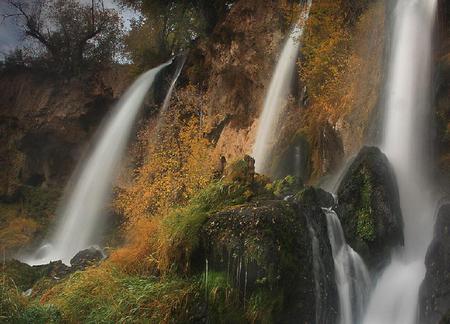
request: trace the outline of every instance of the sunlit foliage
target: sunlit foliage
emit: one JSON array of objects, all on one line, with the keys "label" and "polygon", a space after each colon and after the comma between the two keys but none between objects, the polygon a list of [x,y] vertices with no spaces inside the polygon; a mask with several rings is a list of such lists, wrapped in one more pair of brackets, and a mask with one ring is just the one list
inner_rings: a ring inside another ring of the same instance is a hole
[{"label": "sunlit foliage", "polygon": [[[120,212],[125,215],[128,239],[131,245],[122,250],[117,251],[115,259],[121,259],[123,264],[133,263],[132,259],[146,269],[153,264],[152,255],[157,249],[156,235],[161,219],[167,215],[172,208],[185,204],[191,197],[208,184],[211,180],[213,162],[210,153],[209,142],[204,136],[206,132],[202,115],[202,100],[195,88],[188,87],[175,95],[170,109],[166,116],[162,116],[156,132],[153,128],[146,129],[141,137],[144,143],[148,143],[141,167],[136,168],[134,178],[131,184],[119,192],[115,205]],[[133,255],[142,257],[133,259]],[[153,137],[153,142],[147,139]]]}]

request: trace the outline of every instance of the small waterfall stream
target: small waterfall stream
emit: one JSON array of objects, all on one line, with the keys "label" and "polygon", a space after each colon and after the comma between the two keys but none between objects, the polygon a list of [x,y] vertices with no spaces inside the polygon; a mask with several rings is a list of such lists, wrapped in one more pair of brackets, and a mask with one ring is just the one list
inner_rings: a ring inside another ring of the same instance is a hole
[{"label": "small waterfall stream", "polygon": [[131,131],[148,90],[152,87],[155,78],[162,69],[171,64],[172,60],[144,73],[138,78],[125,93],[113,109],[112,113],[101,127],[96,135],[97,141],[92,151],[82,163],[77,168],[71,180],[73,184],[70,188],[67,198],[63,203],[59,215],[59,222],[54,235],[49,243],[40,248],[31,258],[25,258],[24,261],[33,265],[46,263],[57,260],[62,260],[65,264],[69,264],[71,258],[79,251],[98,243],[95,237],[101,230],[104,212],[112,186],[117,169],[126,148]]},{"label": "small waterfall stream", "polygon": [[294,27],[289,36],[285,44],[274,72],[265,101],[262,114],[260,118],[256,139],[253,149],[252,155],[255,160],[255,170],[259,173],[263,173],[267,172],[268,162],[274,143],[276,142],[280,119],[283,115],[287,98],[294,73],[297,58],[305,25],[308,18],[312,0],[308,0],[306,7],[303,11],[298,23]]},{"label": "small waterfall stream", "polygon": [[385,136],[382,148],[389,159],[396,173],[399,189],[401,206],[404,220],[405,247],[400,251],[395,251],[392,262],[386,269],[378,281],[374,291],[364,320],[364,324],[414,324],[416,320],[419,288],[425,274],[424,258],[432,236],[434,204],[426,179],[424,158],[426,146],[426,117],[430,101],[432,36],[437,0],[397,0],[394,16],[394,29],[387,87],[385,131]]},{"label": "small waterfall stream", "polygon": [[371,285],[371,280],[367,269],[362,259],[346,242],[340,221],[334,211],[330,208],[322,208],[326,214],[329,239],[331,245],[335,268],[335,275],[339,299],[340,311],[339,324],[346,324],[359,323],[363,317],[369,294]]}]

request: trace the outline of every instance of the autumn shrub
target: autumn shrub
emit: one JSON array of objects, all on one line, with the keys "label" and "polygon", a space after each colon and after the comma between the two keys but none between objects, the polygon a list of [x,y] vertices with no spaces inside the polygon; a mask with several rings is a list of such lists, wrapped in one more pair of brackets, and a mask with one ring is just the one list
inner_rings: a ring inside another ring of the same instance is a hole
[{"label": "autumn shrub", "polygon": [[[382,62],[384,46],[384,7],[382,1],[374,1],[370,5],[366,3],[349,17],[347,12],[342,9],[348,5],[343,1],[323,1],[313,3],[302,42],[302,58],[299,65],[299,73],[302,83],[306,87],[309,101],[308,108],[302,112],[301,128],[298,130],[305,134],[312,149],[311,158],[313,172],[312,179],[318,178],[327,170],[322,166],[326,162],[323,156],[323,151],[329,149],[322,146],[321,141],[326,127],[333,126],[350,118],[354,129],[352,136],[346,143],[350,152],[358,149],[365,137],[371,115],[376,108],[378,102],[382,77]],[[367,39],[367,33],[372,33],[371,37]]]},{"label": "autumn shrub", "polygon": [[0,207],[0,219],[3,224],[0,230],[0,252],[5,255],[10,255],[19,248],[22,247],[31,242],[35,234],[40,226],[34,219],[27,217],[19,213],[17,206],[10,206],[1,204]]},{"label": "autumn shrub", "polygon": [[159,267],[159,261],[155,255],[159,248],[159,241],[155,240],[158,236],[162,220],[175,208],[186,205],[190,199],[209,184],[212,178],[213,162],[211,158],[210,141],[204,136],[207,132],[202,116],[203,102],[201,96],[195,88],[190,86],[176,92],[172,100],[169,111],[160,117],[157,126],[153,124],[142,132],[140,136],[139,149],[140,160],[135,170],[132,182],[120,191],[114,204],[116,209],[125,216],[126,222],[124,230],[127,242],[125,247],[113,253],[112,259],[124,270],[128,270],[134,273],[150,273]]}]

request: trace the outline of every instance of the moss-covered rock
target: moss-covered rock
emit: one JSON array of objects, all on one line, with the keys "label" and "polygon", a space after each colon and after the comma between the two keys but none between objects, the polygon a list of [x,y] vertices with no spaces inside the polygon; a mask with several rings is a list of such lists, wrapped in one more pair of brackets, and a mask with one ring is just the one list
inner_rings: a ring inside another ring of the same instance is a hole
[{"label": "moss-covered rock", "polygon": [[44,278],[49,278],[53,280],[58,280],[66,276],[71,272],[70,268],[65,265],[60,261],[52,262],[45,265],[32,266],[15,260],[9,260],[0,266],[0,274],[5,276],[14,283],[14,284],[19,290],[24,291],[32,288],[35,283]]},{"label": "moss-covered rock", "polygon": [[[335,323],[337,311],[337,296],[334,278],[334,269],[332,255],[327,235],[326,220],[320,205],[307,199],[308,194],[288,201],[279,199],[256,201],[242,205],[227,208],[211,216],[203,227],[202,242],[208,267],[212,270],[226,273],[234,288],[239,291],[240,298],[247,309],[252,309],[255,322],[284,323],[312,322]],[[318,243],[316,251],[313,250],[313,234]],[[315,262],[324,265],[315,269]]]},{"label": "moss-covered rock", "polygon": [[350,166],[341,183],[338,190],[338,198],[339,204],[337,209],[347,241],[363,258],[369,268],[376,271],[380,269],[389,261],[392,248],[403,245],[403,223],[396,180],[394,173],[387,158],[377,147],[364,147]]},{"label": "moss-covered rock", "polygon": [[425,262],[427,269],[425,277],[420,289],[420,323],[424,324],[441,323],[449,323],[450,313],[450,204],[445,204],[439,210],[435,227],[434,238],[428,250]]}]

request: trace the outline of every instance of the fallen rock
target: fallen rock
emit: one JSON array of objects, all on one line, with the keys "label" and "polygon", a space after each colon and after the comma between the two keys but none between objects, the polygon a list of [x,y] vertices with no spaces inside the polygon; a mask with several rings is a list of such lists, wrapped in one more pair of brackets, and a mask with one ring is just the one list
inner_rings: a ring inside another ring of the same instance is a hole
[{"label": "fallen rock", "polygon": [[342,224],[346,239],[349,245],[362,256],[369,269],[376,272],[380,270],[389,262],[392,249],[404,245],[403,228],[403,223],[400,205],[398,188],[395,176],[390,164],[385,155],[377,147],[364,147],[352,163],[338,188],[338,203],[337,212]]},{"label": "fallen rock", "polygon": [[425,277],[420,289],[420,324],[450,323],[450,204],[445,204],[439,210],[435,226],[434,238],[428,250],[425,262],[427,270]]}]

